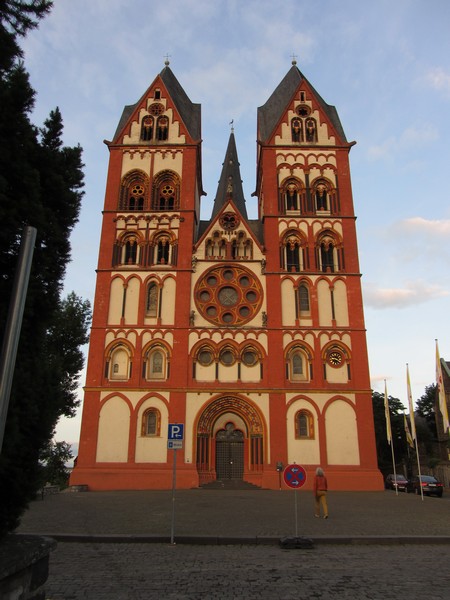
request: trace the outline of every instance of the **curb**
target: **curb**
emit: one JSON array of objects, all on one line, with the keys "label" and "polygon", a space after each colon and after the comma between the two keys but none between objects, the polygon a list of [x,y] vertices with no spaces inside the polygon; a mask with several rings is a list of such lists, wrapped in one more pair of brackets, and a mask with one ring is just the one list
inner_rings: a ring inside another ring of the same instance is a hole
[{"label": "curb", "polygon": [[[450,544],[450,536],[320,536],[311,538],[314,544],[341,545],[367,545],[442,544]],[[97,544],[122,543],[138,543],[171,544],[171,536],[140,534],[95,534],[91,535],[83,534],[57,533],[33,533],[33,536],[40,536],[53,539],[58,542],[71,543],[93,543]],[[280,545],[281,537],[237,537],[215,536],[182,536],[175,536],[174,545],[180,544],[193,545]]]}]

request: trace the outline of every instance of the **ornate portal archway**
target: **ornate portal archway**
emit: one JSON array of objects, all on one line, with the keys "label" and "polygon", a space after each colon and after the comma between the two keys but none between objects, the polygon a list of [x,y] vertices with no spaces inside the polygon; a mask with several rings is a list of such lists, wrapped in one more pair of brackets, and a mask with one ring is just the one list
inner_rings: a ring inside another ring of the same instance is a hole
[{"label": "ornate portal archway", "polygon": [[[197,426],[197,441],[196,462],[200,485],[207,483],[217,478],[234,478],[248,480],[253,480],[255,475],[262,472],[264,463],[264,440],[265,430],[262,416],[254,404],[238,396],[226,395],[217,398],[209,403],[202,412],[199,418]],[[235,463],[239,460],[239,467]]]}]

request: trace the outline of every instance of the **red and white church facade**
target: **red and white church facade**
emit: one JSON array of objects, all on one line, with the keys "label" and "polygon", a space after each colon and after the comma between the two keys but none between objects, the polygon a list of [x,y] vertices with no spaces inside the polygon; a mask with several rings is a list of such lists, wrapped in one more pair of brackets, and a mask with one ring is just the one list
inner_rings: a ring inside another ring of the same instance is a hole
[{"label": "red and white church facade", "polygon": [[168,449],[168,423],[184,424],[183,448],[177,451],[177,488],[192,488],[216,480],[243,480],[268,489],[279,489],[279,468],[293,462],[303,466],[309,475],[308,488],[319,464],[326,472],[331,490],[380,490],[383,481],[377,467],[368,360],[349,163],[350,148],[334,106],[327,105],[294,63],[266,103],[257,110],[257,219],[248,219],[234,135],[231,131],[210,220],[200,220],[202,190],[201,106],[192,102],[167,64],[136,104],[125,108],[112,142],[106,142],[110,152],[78,458],[70,484],[86,484],[92,490],[133,489],[169,489],[172,485],[173,451]]}]

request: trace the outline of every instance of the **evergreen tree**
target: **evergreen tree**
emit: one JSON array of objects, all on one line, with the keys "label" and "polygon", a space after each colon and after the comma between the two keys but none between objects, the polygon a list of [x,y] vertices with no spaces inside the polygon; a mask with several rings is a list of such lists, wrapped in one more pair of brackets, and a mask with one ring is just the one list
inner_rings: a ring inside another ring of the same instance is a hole
[{"label": "evergreen tree", "polygon": [[424,393],[416,403],[417,409],[417,414],[424,418],[430,431],[432,438],[437,439],[436,421],[436,417],[435,413],[437,396],[437,388],[436,384],[431,384],[427,386],[426,385]]},{"label": "evergreen tree", "polygon": [[21,515],[41,484],[40,454],[50,441],[59,417],[73,415],[78,401],[75,393],[78,375],[84,362],[81,348],[87,341],[87,332],[90,322],[90,305],[72,294],[66,299],[61,298],[62,284],[70,254],[70,234],[78,219],[82,195],[83,177],[80,147],[68,148],[62,145],[63,124],[59,109],[53,110],[40,130],[29,121],[35,94],[29,83],[28,75],[22,63],[18,40],[48,12],[52,3],[43,0],[23,1],[0,0],[0,143],[0,294],[0,330],[4,331],[13,284],[23,227],[30,225],[38,229],[19,344],[3,445],[0,458],[0,536],[15,528]]},{"label": "evergreen tree", "polygon": [[[384,402],[384,394],[377,392],[373,392],[372,397],[376,444],[378,465],[380,470],[385,474],[392,473],[392,451],[387,439],[387,432]],[[392,442],[394,445],[394,451],[396,463],[399,464],[405,457],[407,453],[406,438],[403,421],[403,415],[404,407],[400,400],[392,396],[388,396],[392,437]]]},{"label": "evergreen tree", "polygon": [[70,444],[64,441],[60,442],[51,442],[45,447],[41,453],[41,461],[43,465],[42,476],[43,482],[58,486],[61,488],[67,486],[70,474],[67,464],[73,457],[71,450]]}]

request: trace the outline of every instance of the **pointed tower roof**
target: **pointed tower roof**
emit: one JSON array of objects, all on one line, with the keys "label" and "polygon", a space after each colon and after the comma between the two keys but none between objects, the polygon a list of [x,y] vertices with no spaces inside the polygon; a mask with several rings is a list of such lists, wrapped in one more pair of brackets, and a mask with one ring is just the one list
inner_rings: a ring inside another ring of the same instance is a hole
[{"label": "pointed tower roof", "polygon": [[[168,65],[168,61],[166,61],[166,65],[150,87],[154,86],[159,78],[163,83],[168,93],[184,123],[187,128],[189,134],[195,142],[201,140],[201,105],[197,103],[193,103],[189,98],[181,85]],[[135,104],[125,106],[113,139],[116,139],[119,134],[136,109],[147,95],[149,90],[147,90],[143,96]]]},{"label": "pointed tower roof", "polygon": [[320,95],[297,67],[294,60],[293,65],[267,101],[264,105],[258,108],[258,141],[267,142],[274,130],[280,118],[299,87],[303,81],[307,84],[318,102],[343,142],[347,142],[345,134],[335,107],[326,103]]},{"label": "pointed tower roof", "polygon": [[215,199],[211,219],[213,219],[220,211],[227,201],[232,200],[235,206],[239,211],[242,217],[248,220],[242,185],[240,170],[234,134],[232,130],[229,140]]}]

